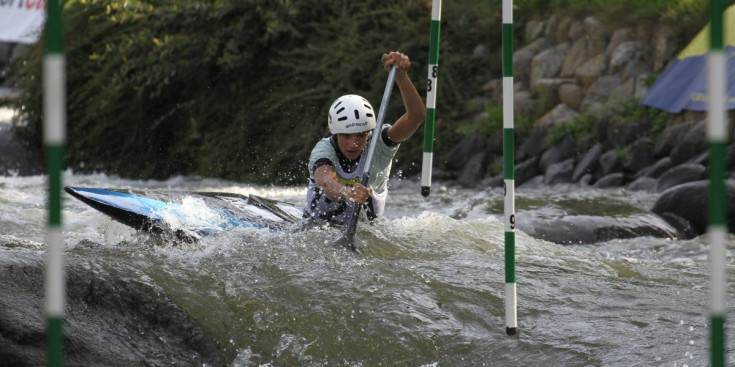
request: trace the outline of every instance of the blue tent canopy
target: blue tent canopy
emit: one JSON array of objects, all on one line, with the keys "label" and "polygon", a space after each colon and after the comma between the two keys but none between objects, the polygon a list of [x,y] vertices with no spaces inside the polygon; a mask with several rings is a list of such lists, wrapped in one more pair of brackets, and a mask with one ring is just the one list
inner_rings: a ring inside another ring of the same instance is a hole
[{"label": "blue tent canopy", "polygon": [[[679,55],[652,86],[640,103],[646,105],[664,110],[670,113],[679,113],[683,110],[707,111],[707,53],[709,45],[709,24],[701,31]],[[735,24],[735,5],[728,7],[725,14],[726,34],[724,39],[727,58],[726,68],[728,81],[727,86],[727,109],[735,109],[735,26],[727,26]]]}]

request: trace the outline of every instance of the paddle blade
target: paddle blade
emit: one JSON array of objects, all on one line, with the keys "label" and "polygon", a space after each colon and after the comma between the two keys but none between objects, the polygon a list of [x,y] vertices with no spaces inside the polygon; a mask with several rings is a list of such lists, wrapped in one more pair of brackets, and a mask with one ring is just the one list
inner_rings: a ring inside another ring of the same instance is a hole
[{"label": "paddle blade", "polygon": [[356,246],[354,242],[354,235],[352,238],[348,238],[346,235],[335,242],[333,246],[336,248],[344,248],[357,252],[357,250]]},{"label": "paddle blade", "polygon": [[361,207],[362,205],[353,204],[351,214],[348,221],[345,225],[345,229],[344,236],[339,240],[335,244],[336,247],[345,247],[350,249],[356,252],[355,240],[355,236],[357,228],[357,223],[359,218]]}]

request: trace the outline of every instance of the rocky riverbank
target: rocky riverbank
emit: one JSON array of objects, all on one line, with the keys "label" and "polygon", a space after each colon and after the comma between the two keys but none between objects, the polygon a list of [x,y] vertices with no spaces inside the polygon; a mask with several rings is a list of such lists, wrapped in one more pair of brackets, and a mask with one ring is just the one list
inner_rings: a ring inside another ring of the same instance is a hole
[{"label": "rocky riverbank", "polygon": [[[516,149],[515,184],[519,189],[537,185],[576,184],[601,188],[623,187],[632,191],[644,190],[665,193],[668,202],[679,202],[683,205],[657,205],[658,213],[689,236],[703,234],[704,228],[699,219],[692,223],[691,218],[706,218],[706,207],[695,201],[706,197],[706,185],[700,184],[678,188],[684,184],[707,179],[708,150],[706,113],[688,112],[676,115],[668,115],[663,128],[647,117],[622,117],[624,109],[646,93],[649,81],[662,71],[678,50],[681,42],[675,28],[666,24],[616,27],[602,22],[592,16],[583,19],[554,15],[548,19],[526,23],[524,38],[528,41],[513,54],[515,116],[543,106],[551,106],[549,110],[533,123],[532,132],[526,136],[516,132]],[[438,177],[453,179],[463,186],[502,186],[502,130],[488,137],[478,134],[468,136],[452,149]],[[588,134],[581,136],[568,136],[554,144],[549,144],[550,133],[561,126],[578,123],[583,119],[590,125]],[[498,79],[485,84],[488,95],[483,102],[500,105],[502,99],[502,81]],[[735,168],[735,144],[727,147],[726,168],[731,177]],[[475,117],[476,122],[485,117],[481,114]],[[731,112],[729,117],[732,122],[735,115]],[[735,134],[731,124],[730,137]]]},{"label": "rocky riverbank", "polygon": [[[130,267],[105,265],[67,255],[65,267],[66,279],[65,350],[65,364],[76,366],[161,366],[165,365],[192,366],[225,366],[225,359],[216,340],[167,295],[150,277]],[[46,355],[44,296],[44,264],[41,252],[25,250],[27,243],[4,243],[0,244],[0,295],[0,364],[8,366],[39,366],[45,364]]]}]

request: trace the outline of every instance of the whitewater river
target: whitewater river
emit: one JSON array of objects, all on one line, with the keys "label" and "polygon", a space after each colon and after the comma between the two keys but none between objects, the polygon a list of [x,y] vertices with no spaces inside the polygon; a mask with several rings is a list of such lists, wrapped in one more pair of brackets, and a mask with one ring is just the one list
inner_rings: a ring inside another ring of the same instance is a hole
[{"label": "whitewater river", "polygon": [[[206,238],[196,244],[175,244],[136,233],[65,194],[63,215],[67,256],[85,258],[101,264],[123,263],[149,276],[178,304],[216,336],[232,366],[375,366],[705,366],[709,364],[707,242],[702,238],[690,240],[644,237],[587,245],[561,245],[533,238],[522,232],[524,219],[563,216],[566,211],[605,210],[616,216],[622,206],[645,212],[656,199],[655,194],[631,193],[624,190],[597,190],[568,186],[517,191],[517,269],[519,337],[506,337],[504,314],[504,235],[502,223],[502,189],[472,190],[436,183],[428,200],[420,196],[418,182],[409,180],[394,183],[385,220],[375,226],[361,224],[357,235],[363,254],[331,247],[340,234],[326,229],[295,233],[276,233],[249,228]],[[46,181],[44,176],[0,178],[0,256],[16,251],[44,251]],[[259,195],[301,204],[306,187],[264,187],[210,179],[177,178],[166,181],[131,181],[103,175],[78,175],[66,171],[64,184],[90,187],[219,191]],[[728,364],[734,364],[735,332],[728,328]],[[728,279],[735,279],[732,240],[727,259]],[[732,321],[735,291],[730,285],[727,298]]]}]

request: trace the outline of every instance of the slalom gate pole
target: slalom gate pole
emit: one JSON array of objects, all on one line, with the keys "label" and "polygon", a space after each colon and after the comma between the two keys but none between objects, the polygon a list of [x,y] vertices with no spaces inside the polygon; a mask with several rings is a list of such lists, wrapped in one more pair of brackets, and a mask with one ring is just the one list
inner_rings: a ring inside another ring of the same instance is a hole
[{"label": "slalom gate pole", "polygon": [[426,105],[426,121],[424,139],[424,148],[421,181],[421,193],[424,197],[428,197],[430,193],[432,171],[433,159],[433,149],[435,126],[435,112],[438,68],[441,12],[441,0],[432,0],[432,16],[430,32],[430,43]]},{"label": "slalom gate pole", "polygon": [[514,38],[512,12],[513,0],[502,0],[502,68],[503,76],[502,80],[503,86],[503,163],[505,196],[504,205],[505,257],[505,300],[506,322],[506,333],[510,336],[517,334],[517,312],[515,258],[515,212],[514,193],[515,189],[514,176],[514,115],[513,46]]},{"label": "slalom gate pole", "polygon": [[45,31],[46,45],[43,68],[43,125],[46,167],[48,178],[48,223],[46,239],[47,248],[46,255],[46,271],[45,288],[47,327],[46,333],[47,345],[47,366],[63,366],[64,356],[63,345],[65,336],[63,331],[65,296],[65,279],[63,263],[63,250],[64,246],[61,210],[63,151],[65,142],[66,116],[65,75],[65,58],[63,44],[62,13],[62,0],[48,0],[47,5],[47,17]]},{"label": "slalom gate pole", "polygon": [[726,254],[725,247],[728,230],[726,219],[726,189],[724,179],[727,135],[727,119],[726,108],[727,84],[726,65],[727,59],[723,44],[724,31],[723,24],[724,5],[722,0],[710,0],[710,51],[708,55],[708,127],[707,132],[709,143],[709,220],[708,233],[710,244],[709,259],[711,271],[710,286],[710,365],[714,367],[724,367],[726,358],[725,328],[727,284],[726,275]]}]

